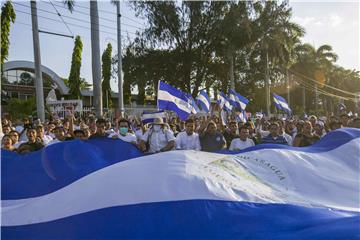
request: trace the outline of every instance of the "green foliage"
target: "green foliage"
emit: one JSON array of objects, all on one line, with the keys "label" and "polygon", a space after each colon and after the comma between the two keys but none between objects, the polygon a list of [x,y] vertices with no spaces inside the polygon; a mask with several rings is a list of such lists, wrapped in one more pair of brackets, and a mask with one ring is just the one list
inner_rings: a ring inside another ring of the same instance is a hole
[{"label": "green foliage", "polygon": [[24,119],[22,118],[27,117],[30,115],[36,115],[36,99],[34,98],[30,98],[26,100],[16,99],[18,98],[13,98],[9,100],[7,107],[9,113],[13,118],[14,119]]},{"label": "green foliage", "polygon": [[76,36],[75,41],[72,57],[71,67],[68,81],[69,91],[71,97],[76,99],[80,99],[81,97],[81,91],[80,93],[82,81],[81,82],[80,73],[82,57],[82,53],[83,45],[80,36]]},{"label": "green foliage", "polygon": [[1,9],[1,60],[1,69],[3,69],[2,67],[3,65],[5,60],[7,60],[10,42],[9,43],[10,27],[11,23],[14,23],[16,18],[16,14],[12,4],[11,1],[7,1],[3,6]]},{"label": "green foliage", "polygon": [[[228,92],[229,88],[229,76],[230,60],[234,61],[234,69],[235,89],[243,95],[252,100],[247,109],[253,111],[265,110],[265,75],[268,55],[271,91],[285,96],[287,91],[286,86],[286,70],[295,71],[303,75],[301,79],[307,87],[306,92],[306,109],[314,109],[314,82],[307,78],[315,79],[317,72],[324,76],[320,88],[324,87],[328,93],[340,94],[326,87],[323,82],[353,93],[359,85],[359,73],[354,71],[342,69],[335,65],[337,56],[329,45],[324,45],[315,50],[311,45],[301,43],[300,39],[305,33],[304,28],[291,21],[292,11],[287,1],[234,1],[213,1],[209,2],[201,1],[184,1],[180,2],[168,1],[133,1],[128,4],[135,9],[136,15],[147,19],[147,26],[125,49],[123,59],[124,83],[124,100],[128,103],[131,91],[137,84],[139,91],[139,103],[143,104],[147,90],[157,89],[158,80],[164,81],[186,92],[191,92],[194,97],[198,94],[199,89],[203,89]],[[298,76],[295,76],[291,85],[291,106],[297,113],[302,114],[302,84]],[[324,94],[320,94],[320,106],[335,105],[337,100]],[[350,99],[351,94],[341,93]]]},{"label": "green foliage", "polygon": [[108,103],[109,109],[112,105],[111,96],[111,90],[110,81],[112,74],[111,76],[111,71],[112,57],[111,59],[112,51],[112,46],[109,42],[107,46],[102,55],[102,72],[103,82],[102,80],[103,102],[104,104]]}]

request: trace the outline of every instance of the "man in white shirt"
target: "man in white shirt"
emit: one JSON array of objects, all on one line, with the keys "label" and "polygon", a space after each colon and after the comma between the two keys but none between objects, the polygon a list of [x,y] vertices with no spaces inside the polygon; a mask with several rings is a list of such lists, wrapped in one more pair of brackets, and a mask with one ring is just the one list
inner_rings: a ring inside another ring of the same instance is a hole
[{"label": "man in white shirt", "polygon": [[53,139],[53,138],[48,135],[45,134],[45,131],[43,125],[38,125],[36,126],[37,136],[40,140],[45,146],[49,144]]},{"label": "man in white shirt", "polygon": [[137,140],[135,135],[129,132],[129,122],[125,119],[120,119],[118,122],[119,133],[113,132],[107,137],[115,139],[120,139],[126,142],[132,143],[135,145],[137,145]]},{"label": "man in white shirt", "polygon": [[254,143],[249,137],[250,135],[249,130],[246,126],[242,126],[240,129],[239,138],[237,138],[233,139],[230,145],[229,150],[232,151],[237,151],[245,149],[256,145]]},{"label": "man in white shirt", "polygon": [[169,151],[173,149],[175,145],[175,139],[174,135],[171,130],[168,129],[165,125],[162,118],[155,118],[151,128],[146,131],[142,137],[141,141],[140,142],[140,148],[142,151],[146,151],[146,143],[148,143],[149,147],[148,152],[151,153],[155,153],[160,152]]},{"label": "man in white shirt", "polygon": [[176,138],[176,149],[181,150],[195,150],[200,151],[201,147],[200,143],[199,136],[198,134],[194,132],[195,128],[195,121],[192,119],[188,119],[185,124],[185,131],[179,132]]}]

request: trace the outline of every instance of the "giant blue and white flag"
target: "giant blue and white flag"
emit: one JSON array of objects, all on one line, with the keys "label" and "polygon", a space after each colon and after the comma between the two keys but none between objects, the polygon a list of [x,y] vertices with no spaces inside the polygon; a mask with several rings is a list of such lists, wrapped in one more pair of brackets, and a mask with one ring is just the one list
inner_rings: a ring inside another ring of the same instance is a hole
[{"label": "giant blue and white flag", "polygon": [[287,102],[284,98],[276,94],[273,94],[274,104],[275,105],[277,109],[285,111],[286,113],[290,115],[292,112],[292,111]]},{"label": "giant blue and white flag", "polygon": [[202,110],[206,112],[207,114],[210,110],[211,106],[211,102],[209,97],[205,90],[201,90],[199,96],[197,98],[198,104],[201,106]]},{"label": "giant blue and white flag", "polygon": [[218,103],[221,109],[223,109],[227,111],[228,112],[232,112],[230,111],[234,108],[233,107],[230,102],[229,100],[223,92],[220,92],[218,96]]},{"label": "giant blue and white flag", "polygon": [[187,96],[188,102],[189,103],[193,114],[198,114],[196,113],[200,112],[200,110],[191,94],[187,93],[185,93],[186,98]]},{"label": "giant blue and white flag", "polygon": [[13,152],[2,151],[1,183],[2,187],[1,232],[2,239],[174,239],[359,239],[360,209],[359,205],[360,187],[359,152],[360,130],[347,128],[331,132],[312,146],[301,148],[270,144],[260,145],[238,152],[209,153],[189,150],[168,152],[144,156],[133,145],[114,139],[73,140],[54,144],[34,153],[19,155]]},{"label": "giant blue and white flag", "polygon": [[173,111],[179,116],[181,120],[185,120],[188,118],[191,113],[193,108],[189,103],[185,93],[161,81],[159,81],[158,94],[158,99],[157,104],[159,109],[164,110],[169,110]]},{"label": "giant blue and white flag", "polygon": [[143,124],[153,123],[156,118],[162,118],[165,123],[166,121],[166,112],[162,110],[160,111],[143,111],[141,118]]}]

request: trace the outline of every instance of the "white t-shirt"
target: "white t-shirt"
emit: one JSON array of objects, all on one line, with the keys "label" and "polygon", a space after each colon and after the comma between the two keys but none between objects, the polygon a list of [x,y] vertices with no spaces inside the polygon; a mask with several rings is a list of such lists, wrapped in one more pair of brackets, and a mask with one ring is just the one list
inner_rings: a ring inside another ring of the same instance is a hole
[{"label": "white t-shirt", "polygon": [[193,133],[193,134],[189,136],[185,131],[178,133],[178,134],[176,138],[176,149],[187,150],[196,150],[200,151],[201,150],[200,139],[199,141],[199,136],[197,133]]},{"label": "white t-shirt", "polygon": [[48,135],[44,135],[43,141],[44,143],[44,145],[48,145],[53,139],[52,137]]},{"label": "white t-shirt", "polygon": [[167,145],[169,141],[173,141],[176,140],[173,133],[168,129],[161,129],[161,130],[157,132],[155,131],[151,128],[144,133],[142,137],[142,141],[149,142],[149,152],[152,153],[158,152]]},{"label": "white t-shirt", "polygon": [[247,138],[246,141],[242,141],[240,138],[237,138],[233,139],[230,145],[229,150],[232,151],[242,150],[250,147],[255,146],[255,145],[252,139]]},{"label": "white t-shirt", "polygon": [[114,133],[116,132],[112,133],[107,137],[109,138],[113,138],[120,139],[126,142],[136,142],[136,136],[134,134],[128,133],[124,136],[118,133]]},{"label": "white t-shirt", "polygon": [[54,139],[47,144],[47,146],[61,142],[63,142],[59,140],[55,138],[56,139]]},{"label": "white t-shirt", "polygon": [[288,134],[284,132],[282,135],[285,139],[290,147],[291,145],[292,147],[293,142],[293,138]]}]

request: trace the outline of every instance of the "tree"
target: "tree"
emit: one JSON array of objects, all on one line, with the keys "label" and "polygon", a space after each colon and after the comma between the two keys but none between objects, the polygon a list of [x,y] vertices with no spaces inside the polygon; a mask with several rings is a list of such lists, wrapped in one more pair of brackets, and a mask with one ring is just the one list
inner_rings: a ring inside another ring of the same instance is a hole
[{"label": "tree", "polygon": [[[169,54],[173,54],[177,69],[174,75],[179,77],[172,82],[166,79],[169,83],[187,92],[192,92],[193,96],[196,96],[200,87],[203,83],[204,78],[209,72],[208,66],[213,56],[215,46],[215,42],[219,41],[220,22],[229,7],[230,2],[200,1],[184,1],[180,3],[169,1],[148,2],[140,1],[135,1],[131,3],[135,9],[137,17],[140,15],[148,19],[149,25],[142,35],[146,47],[153,50],[167,50]],[[165,63],[167,66],[173,63]],[[168,49],[163,48],[168,45]]]},{"label": "tree", "polygon": [[81,82],[80,73],[82,57],[82,53],[83,45],[80,36],[76,36],[75,41],[72,57],[71,67],[68,81],[69,85],[69,92],[71,97],[76,99],[80,99],[81,97],[81,93],[80,89]]},{"label": "tree", "polygon": [[112,106],[111,95],[111,90],[110,81],[112,74],[111,76],[112,52],[112,46],[109,42],[107,46],[102,55],[102,79],[103,77],[102,85],[103,97],[103,101],[106,105],[107,109],[108,108]]},{"label": "tree", "polygon": [[1,9],[1,69],[3,69],[3,65],[8,56],[9,52],[8,53],[9,49],[10,41],[9,42],[10,27],[11,23],[14,23],[16,18],[16,14],[12,5],[11,1],[7,1],[3,6]]},{"label": "tree", "polygon": [[[96,0],[92,0],[90,1],[90,5],[91,39],[91,46],[92,52],[91,56],[92,62],[92,66],[93,88],[93,93],[94,101],[96,116],[98,117],[102,117],[102,109],[103,105],[102,103],[101,68],[100,50],[99,35],[99,29],[100,29],[99,25],[98,8]],[[75,5],[75,0],[65,0],[64,3],[68,8],[72,12]]]}]

